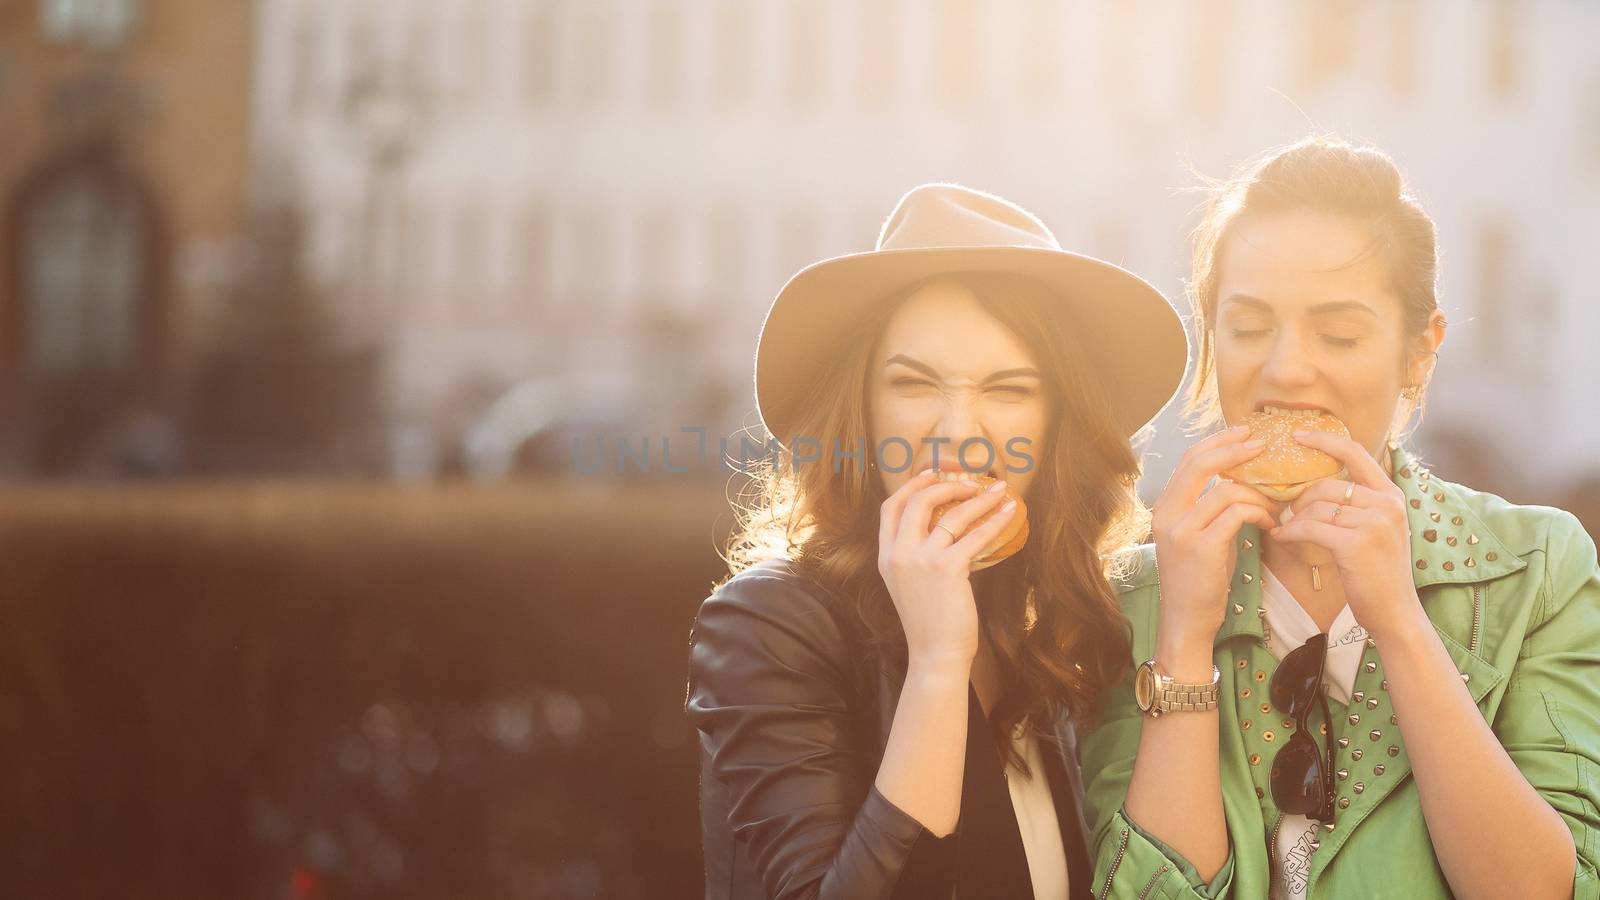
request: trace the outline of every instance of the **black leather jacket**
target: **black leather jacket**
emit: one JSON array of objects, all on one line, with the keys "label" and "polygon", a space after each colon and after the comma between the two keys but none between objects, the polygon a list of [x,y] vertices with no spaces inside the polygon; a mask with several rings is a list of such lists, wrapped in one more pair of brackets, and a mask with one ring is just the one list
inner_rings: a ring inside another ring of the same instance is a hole
[{"label": "black leather jacket", "polygon": [[[961,827],[941,840],[881,795],[873,785],[893,719],[902,681],[864,652],[825,600],[822,588],[785,560],[769,560],[738,574],[704,602],[691,632],[687,710],[701,741],[701,811],[708,900],[835,898],[951,898],[955,889],[949,862],[962,836]],[[1055,729],[1061,748],[1042,747],[1067,857],[1072,897],[1088,897],[1090,880],[1074,729],[1064,716]],[[1023,872],[1022,896],[1032,896]],[[996,771],[994,792],[1005,791]]]}]

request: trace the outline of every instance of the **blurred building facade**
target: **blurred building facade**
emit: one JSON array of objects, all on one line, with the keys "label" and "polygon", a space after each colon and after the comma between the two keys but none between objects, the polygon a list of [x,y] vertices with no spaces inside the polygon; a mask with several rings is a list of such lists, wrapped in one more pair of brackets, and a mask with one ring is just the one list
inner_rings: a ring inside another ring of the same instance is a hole
[{"label": "blurred building facade", "polygon": [[[1318,128],[1376,142],[1394,155],[1441,226],[1444,307],[1452,323],[1423,433],[1424,450],[1471,469],[1515,454],[1551,485],[1576,479],[1600,457],[1600,428],[1585,414],[1600,378],[1589,338],[1600,326],[1587,245],[1600,230],[1600,6],[1563,0],[1152,3],[797,0],[262,0],[256,46],[255,136],[260,154],[291,157],[305,181],[318,272],[344,287],[357,320],[390,342],[389,410],[398,448],[430,446],[437,415],[464,383],[489,393],[528,379],[559,384],[572,407],[614,410],[647,434],[695,423],[727,427],[754,422],[749,385],[753,343],[768,301],[789,275],[814,259],[868,248],[899,193],[922,180],[958,180],[1014,198],[1041,215],[1066,246],[1116,260],[1181,298],[1197,172],[1222,176],[1240,159]],[[1157,486],[1184,439],[1174,411],[1160,419],[1150,470]]]},{"label": "blurred building facade", "polygon": [[183,377],[204,337],[207,318],[226,282],[246,204],[249,87],[253,43],[248,0],[94,0],[30,0],[0,5],[0,203],[0,412],[0,477],[181,469],[178,424]]}]

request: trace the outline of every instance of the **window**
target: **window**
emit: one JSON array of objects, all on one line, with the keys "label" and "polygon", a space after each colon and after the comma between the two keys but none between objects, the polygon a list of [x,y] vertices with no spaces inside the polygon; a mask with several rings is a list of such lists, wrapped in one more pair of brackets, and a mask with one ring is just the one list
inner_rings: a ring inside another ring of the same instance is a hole
[{"label": "window", "polygon": [[797,208],[789,210],[782,215],[779,223],[778,238],[780,242],[776,258],[781,270],[778,274],[778,283],[782,285],[792,274],[820,258],[821,232],[818,217],[811,211]]},{"label": "window", "polygon": [[488,279],[486,269],[487,262],[485,217],[482,209],[471,206],[465,206],[457,211],[452,249],[454,258],[451,269],[453,276],[449,285],[452,306],[461,309],[482,306]]},{"label": "window", "polygon": [[592,315],[599,319],[607,318],[613,287],[610,278],[613,266],[609,232],[606,221],[598,210],[587,209],[575,212],[570,223],[572,252],[566,262],[565,299],[585,315]]},{"label": "window", "polygon": [[1481,223],[1478,234],[1478,270],[1477,284],[1479,292],[1476,320],[1481,351],[1493,366],[1501,366],[1506,360],[1507,341],[1506,330],[1511,323],[1507,314],[1511,299],[1508,295],[1512,257],[1511,234],[1504,222],[1497,218]]},{"label": "window", "polygon": [[1234,26],[1232,3],[1216,2],[1184,6],[1186,26],[1181,30],[1186,36],[1188,66],[1184,75],[1187,104],[1200,120],[1215,122],[1221,114],[1226,92],[1224,67],[1230,56],[1226,51],[1229,35]]},{"label": "window", "polygon": [[1097,93],[1101,107],[1111,119],[1126,127],[1136,124],[1146,106],[1143,101],[1145,74],[1139,55],[1146,38],[1136,20],[1140,7],[1133,4],[1106,4],[1094,7],[1100,17],[1094,43],[1097,55]]},{"label": "window", "polygon": [[42,374],[124,370],[136,363],[139,308],[151,238],[143,212],[131,190],[88,170],[64,177],[49,186],[23,213],[21,244],[23,307],[28,368]]},{"label": "window", "polygon": [[897,89],[896,76],[901,53],[901,40],[902,28],[896,19],[890,0],[877,0],[877,2],[860,2],[856,6],[860,18],[857,45],[860,56],[860,64],[856,87],[861,105],[870,111],[883,111],[889,107]]},{"label": "window", "polygon": [[1600,175],[1600,67],[1589,78],[1585,94],[1579,98],[1581,113],[1582,141],[1587,153],[1587,159],[1591,175]]},{"label": "window", "polygon": [[311,19],[306,17],[299,20],[292,29],[288,98],[289,109],[296,116],[303,114],[309,107],[318,70],[317,47],[317,32]]},{"label": "window", "polygon": [[[714,106],[725,113],[748,102],[753,75],[754,5],[747,0],[724,0],[715,10],[713,46],[713,82],[712,86]],[[875,2],[863,6],[877,6]]]},{"label": "window", "polygon": [[641,214],[638,226],[638,298],[648,306],[667,306],[667,301],[682,294],[681,262],[682,248],[680,237],[681,224],[670,208],[654,207]]},{"label": "window", "polygon": [[1385,77],[1392,96],[1400,100],[1410,100],[1416,93],[1420,60],[1424,46],[1419,39],[1419,22],[1421,11],[1416,0],[1401,0],[1388,7],[1390,20],[1386,38],[1388,42]]},{"label": "window", "polygon": [[456,87],[458,102],[464,107],[482,106],[490,92],[491,81],[489,77],[491,61],[489,51],[488,28],[484,12],[475,6],[465,11],[459,25],[459,38],[456,62]]},{"label": "window", "polygon": [[818,6],[813,0],[790,0],[787,34],[788,63],[785,95],[791,108],[798,111],[814,111],[823,95],[825,71],[824,50],[825,24]]},{"label": "window", "polygon": [[514,276],[522,297],[521,302],[530,309],[537,310],[548,306],[551,286],[549,276],[551,226],[548,206],[542,200],[534,200],[527,204],[521,214],[518,229],[518,239],[512,253]]},{"label": "window", "polygon": [[1519,85],[1520,69],[1517,49],[1519,41],[1518,6],[1514,0],[1492,0],[1487,21],[1487,87],[1490,98],[1503,102],[1513,99]]},{"label": "window", "polygon": [[707,234],[707,267],[706,289],[709,296],[717,301],[730,300],[734,308],[742,308],[751,298],[748,281],[749,269],[745,236],[745,224],[739,210],[732,206],[719,206],[710,213]]},{"label": "window", "polygon": [[400,243],[406,250],[399,267],[405,274],[405,282],[399,290],[408,295],[407,301],[417,306],[426,306],[436,295],[435,277],[437,269],[433,255],[437,252],[437,244],[433,231],[435,219],[432,209],[425,203],[413,201],[408,203],[406,213],[402,221]]},{"label": "window", "polygon": [[939,6],[936,22],[937,34],[937,49],[932,59],[934,84],[940,103],[950,109],[959,111],[969,108],[978,97],[977,82],[982,73],[980,54],[981,46],[978,31],[981,23],[975,0],[947,0]]},{"label": "window", "polygon": [[403,50],[406,66],[430,79],[436,76],[437,64],[434,55],[437,46],[431,42],[433,25],[422,13],[407,22],[404,38],[404,46]]},{"label": "window", "polygon": [[648,63],[645,90],[648,105],[659,110],[669,109],[680,100],[683,89],[685,61],[684,44],[686,35],[679,0],[665,0],[656,4],[649,15],[645,40]]},{"label": "window", "polygon": [[41,34],[46,41],[57,42],[83,41],[98,46],[111,46],[124,42],[139,18],[140,9],[138,0],[43,0],[40,13]]},{"label": "window", "polygon": [[526,94],[530,104],[538,108],[549,106],[555,97],[557,66],[557,48],[555,15],[549,2],[540,2],[533,9],[524,26],[526,41],[522,54]]},{"label": "window", "polygon": [[1354,65],[1357,46],[1357,31],[1362,7],[1357,4],[1335,4],[1319,0],[1301,0],[1298,9],[1301,22],[1303,51],[1299,56],[1298,82],[1303,89],[1313,90],[1325,87]]},{"label": "window", "polygon": [[1031,0],[1022,7],[1023,13],[1017,24],[1019,83],[1022,95],[1033,105],[1043,108],[1052,108],[1059,100],[1064,69],[1062,61],[1065,50],[1064,45],[1063,12],[1060,4],[1051,0]]},{"label": "window", "polygon": [[576,93],[579,101],[587,105],[598,105],[610,99],[615,87],[615,73],[616,59],[612,17],[592,2],[585,4],[579,22],[576,61]]},{"label": "window", "polygon": [[361,72],[374,65],[376,49],[373,21],[363,16],[357,16],[349,23],[347,36],[348,48],[346,67],[348,71],[355,73]]}]

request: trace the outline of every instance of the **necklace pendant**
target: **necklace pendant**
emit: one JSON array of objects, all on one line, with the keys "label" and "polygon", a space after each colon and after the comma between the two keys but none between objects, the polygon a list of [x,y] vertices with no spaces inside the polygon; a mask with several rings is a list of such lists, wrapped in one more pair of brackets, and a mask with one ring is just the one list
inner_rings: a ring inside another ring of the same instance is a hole
[{"label": "necklace pendant", "polygon": [[1311,565],[1312,589],[1319,592],[1323,587],[1320,575],[1320,568],[1316,565]]}]

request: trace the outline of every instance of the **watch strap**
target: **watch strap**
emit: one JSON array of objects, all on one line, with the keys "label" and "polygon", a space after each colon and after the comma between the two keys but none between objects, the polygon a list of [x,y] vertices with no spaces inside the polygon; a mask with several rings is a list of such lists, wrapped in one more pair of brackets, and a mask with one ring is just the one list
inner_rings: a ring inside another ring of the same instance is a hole
[{"label": "watch strap", "polygon": [[1148,715],[1158,716],[1168,712],[1204,711],[1217,708],[1220,695],[1220,671],[1214,664],[1212,681],[1205,683],[1189,683],[1175,682],[1152,658],[1145,665],[1150,671],[1153,680]]},{"label": "watch strap", "polygon": [[1202,711],[1216,708],[1220,696],[1217,683],[1195,684],[1170,683],[1158,688],[1156,706],[1164,711]]}]

